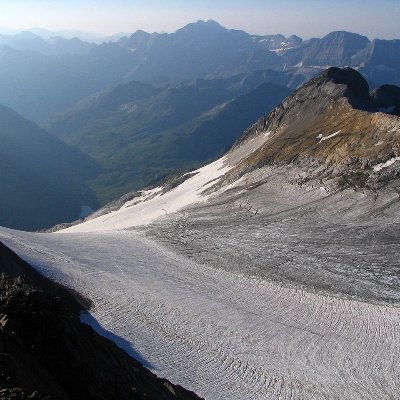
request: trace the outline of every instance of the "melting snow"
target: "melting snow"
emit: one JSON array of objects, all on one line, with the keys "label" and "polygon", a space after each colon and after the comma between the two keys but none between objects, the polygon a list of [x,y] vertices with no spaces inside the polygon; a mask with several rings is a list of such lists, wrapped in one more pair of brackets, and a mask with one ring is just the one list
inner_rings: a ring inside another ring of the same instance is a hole
[{"label": "melting snow", "polygon": [[271,131],[264,132],[264,136],[267,137],[269,137],[270,136],[272,131],[270,130]]},{"label": "melting snow", "polygon": [[384,162],[386,163],[381,163],[373,167],[374,172],[378,172],[385,168],[389,167],[390,166],[396,162],[396,161],[400,161],[400,157],[396,157]]},{"label": "melting snow", "polygon": [[320,139],[319,143],[323,142],[324,141],[334,137],[340,133],[341,133],[341,130],[338,131],[330,135],[325,137],[321,134],[316,138],[319,138]]}]

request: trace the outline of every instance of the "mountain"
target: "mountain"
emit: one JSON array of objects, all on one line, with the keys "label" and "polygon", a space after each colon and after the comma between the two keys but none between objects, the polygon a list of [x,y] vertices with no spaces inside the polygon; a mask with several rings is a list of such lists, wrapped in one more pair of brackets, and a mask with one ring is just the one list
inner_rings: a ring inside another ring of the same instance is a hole
[{"label": "mountain", "polygon": [[244,132],[230,150],[217,159],[199,168],[124,197],[119,204],[110,204],[84,221],[54,233],[37,234],[0,229],[0,239],[45,274],[93,301],[91,326],[111,331],[117,344],[123,341],[130,354],[140,353],[159,373],[207,398],[250,398],[260,400],[271,398],[360,399],[400,398],[398,385],[400,344],[397,339],[400,295],[399,254],[400,221],[399,177],[400,119],[392,110],[397,101],[398,88],[387,86],[370,91],[366,80],[353,68],[329,68],[298,89]]},{"label": "mountain", "polygon": [[304,42],[301,47],[294,49],[289,49],[283,56],[286,62],[290,65],[295,65],[301,63],[302,65],[323,67],[330,66],[353,66],[352,58],[359,52],[367,47],[370,42],[367,37],[356,34],[343,31],[338,31],[330,33],[321,39],[312,39],[308,42]]},{"label": "mountain", "polygon": [[13,35],[0,35],[0,47],[8,46],[17,50],[35,52],[46,55],[75,54],[88,54],[90,50],[94,48],[94,44],[85,42],[77,38],[65,39],[61,37],[53,37],[46,40],[30,32],[23,32]]},{"label": "mountain", "polygon": [[255,42],[250,35],[242,31],[226,29],[214,21],[210,20],[206,22],[202,21],[189,24],[172,34],[149,34],[139,31],[127,39],[121,39],[118,43],[122,46],[131,50],[135,54],[137,63],[129,75],[130,79],[149,81],[159,80],[165,77],[169,80],[184,80],[198,78],[207,78],[232,75],[243,72],[248,73],[258,69],[263,69],[280,66],[281,62],[279,58],[275,53],[264,49]]},{"label": "mountain", "polygon": [[[148,234],[201,263],[206,261],[217,267],[242,272],[248,270],[242,265],[247,257],[239,252],[249,252],[249,267],[252,274],[287,283],[295,283],[322,290],[370,299],[389,301],[399,301],[400,293],[391,291],[391,279],[396,280],[396,261],[387,254],[384,258],[386,267],[384,271],[369,261],[373,254],[359,256],[366,239],[373,251],[384,251],[385,245],[393,245],[396,236],[391,233],[393,222],[398,221],[400,118],[395,113],[398,108],[400,87],[383,86],[370,93],[367,82],[356,70],[349,68],[330,68],[311,80],[289,96],[270,113],[266,115],[244,132],[231,149],[221,158],[192,172],[172,178],[154,188],[133,193],[103,208],[88,218],[86,223],[72,226],[67,232],[88,232],[124,229],[152,224]],[[349,246],[350,255],[346,252],[342,253],[336,240],[346,240],[347,233],[354,235]],[[315,240],[321,240],[335,255],[330,256],[315,246]],[[270,240],[287,243],[270,250]],[[258,259],[260,250],[268,253],[269,267],[263,257]],[[242,245],[243,234],[251,250]],[[197,237],[196,241],[186,240],[187,235]],[[290,240],[284,238],[288,231],[293,236]],[[227,250],[224,243],[228,236],[230,243]],[[325,229],[327,238],[319,237]],[[269,240],[259,241],[266,234]],[[329,275],[323,268],[329,266]],[[312,246],[306,252],[304,246]],[[226,264],[220,262],[226,256]],[[313,267],[307,266],[307,258]]]},{"label": "mountain", "polygon": [[390,83],[396,85],[400,85],[400,72],[399,68],[400,56],[400,40],[379,40],[377,39],[372,41],[368,47],[359,53],[357,61],[360,66],[360,71],[370,80],[379,85]]},{"label": "mountain", "polygon": [[[244,137],[250,137],[261,129],[271,130],[271,138],[266,146],[262,146],[245,159],[234,169],[238,174],[241,169],[246,170],[270,163],[281,163],[301,165],[305,167],[309,165],[319,179],[337,180],[340,184],[372,189],[383,187],[387,182],[395,179],[398,173],[396,168],[389,168],[397,159],[398,136],[397,134],[399,119],[392,115],[398,105],[398,97],[385,99],[386,103],[382,104],[383,93],[398,95],[399,88],[378,88],[371,96],[367,82],[353,69],[330,68],[295,92],[268,116],[250,129]],[[294,126],[291,121],[301,118]]]},{"label": "mountain", "polygon": [[[302,185],[310,181],[317,181],[324,185],[324,191],[341,191],[345,189],[377,191],[394,188],[400,176],[397,168],[400,157],[398,153],[400,120],[396,113],[399,108],[400,88],[392,85],[385,85],[376,89],[370,93],[368,83],[356,70],[349,68],[338,68],[332,67],[311,80],[289,96],[270,113],[263,117],[243,133],[232,148],[221,160],[228,159],[232,162],[224,162],[227,168],[220,168],[221,172],[215,171],[217,178],[211,179],[207,190],[202,189],[203,195],[209,195],[242,180],[246,176],[263,168],[278,168],[282,167],[298,169],[296,184]],[[166,209],[168,204],[162,185],[155,190],[150,199],[159,199],[156,194],[162,192]],[[136,197],[133,204],[142,206],[140,199]],[[193,180],[199,180],[199,169],[194,175]],[[93,218],[93,224],[102,223],[100,219]],[[135,223],[125,219],[123,224]],[[145,203],[144,209],[150,208],[149,203]],[[169,181],[168,186],[177,187]],[[144,199],[148,201],[149,197],[145,194]],[[182,186],[177,176],[178,186]],[[139,219],[144,218],[141,211]],[[186,174],[189,180],[192,174]],[[262,93],[262,85],[258,90]]]},{"label": "mountain", "polygon": [[399,85],[399,40],[372,40],[354,33],[344,32],[333,32],[320,39],[303,40],[295,35],[287,38],[282,35],[255,36],[239,30],[226,29],[214,21],[197,21],[169,34],[148,33],[139,31],[115,41],[97,45],[76,39],[42,39],[29,32],[14,36],[1,36],[0,41],[12,37],[17,40],[6,46],[0,46],[0,102],[16,110],[22,115],[39,123],[47,123],[55,113],[64,112],[89,97],[107,89],[134,80],[161,86],[198,78],[205,79],[252,73],[259,70],[274,70],[291,74],[297,78],[292,80],[295,89],[329,66],[350,66],[358,69],[368,80],[371,85],[391,84]]},{"label": "mountain", "polygon": [[0,343],[2,351],[0,362],[1,373],[0,386],[2,398],[11,399],[32,399],[55,398],[64,400],[153,398],[166,400],[171,399],[200,399],[195,394],[156,376],[137,361],[131,358],[113,343],[80,322],[80,313],[86,311],[83,304],[90,302],[45,278],[0,242],[0,290],[2,294],[0,301],[1,322]]},{"label": "mountain", "polygon": [[[241,75],[223,79],[206,80],[198,79],[162,89],[134,81],[106,92],[81,107],[56,119],[49,128],[54,135],[93,157],[104,167],[104,172],[92,184],[101,201],[107,202],[129,191],[138,189],[160,180],[168,175],[196,166],[228,149],[247,126],[257,120],[260,115],[272,109],[291,92],[285,87],[269,83],[259,87],[262,82],[267,82],[277,75],[264,72],[249,76]],[[291,79],[281,73],[281,79]]]},{"label": "mountain", "polygon": [[280,55],[288,50],[297,48],[301,47],[303,43],[303,39],[295,35],[293,35],[287,38],[281,34],[274,35],[268,35],[260,36],[256,35],[251,37],[257,44],[266,49],[274,52]]},{"label": "mountain", "polygon": [[0,106],[0,137],[2,145],[0,151],[0,185],[2,189],[0,201],[0,225],[20,229],[32,230],[47,227],[66,220],[73,220],[80,216],[82,206],[96,207],[97,203],[95,195],[87,186],[85,182],[90,179],[94,178],[100,169],[96,162],[77,150],[65,144],[33,123],[23,118],[7,107]]}]

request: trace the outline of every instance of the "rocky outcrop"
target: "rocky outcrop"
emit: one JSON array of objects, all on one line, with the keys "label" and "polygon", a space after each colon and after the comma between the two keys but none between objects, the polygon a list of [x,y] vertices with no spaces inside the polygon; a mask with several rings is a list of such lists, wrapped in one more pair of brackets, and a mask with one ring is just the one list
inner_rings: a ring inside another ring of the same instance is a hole
[{"label": "rocky outcrop", "polygon": [[[95,333],[90,327],[80,323],[79,312],[88,302],[39,275],[0,242],[0,334],[0,399],[58,399],[62,400],[129,399],[199,399],[196,395],[163,379],[158,378],[111,342]],[[26,277],[20,277],[22,272]]]},{"label": "rocky outcrop", "polygon": [[392,109],[381,108],[385,105],[397,106],[397,93],[400,89],[394,86],[379,88],[370,96],[367,81],[356,71],[349,68],[330,68],[301,87],[271,112],[246,131],[236,144],[232,151],[247,141],[267,133],[269,138],[231,170],[226,177],[226,181],[230,182],[248,172],[265,165],[295,164],[306,169],[309,178],[335,180],[335,185],[368,188],[375,190],[393,182],[400,177],[400,173],[397,167],[400,156],[400,118],[391,114]]}]

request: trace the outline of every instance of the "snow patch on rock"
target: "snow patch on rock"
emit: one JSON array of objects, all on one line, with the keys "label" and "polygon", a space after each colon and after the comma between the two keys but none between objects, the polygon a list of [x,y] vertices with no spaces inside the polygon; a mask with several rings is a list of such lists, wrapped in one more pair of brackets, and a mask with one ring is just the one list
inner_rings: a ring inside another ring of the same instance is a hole
[{"label": "snow patch on rock", "polygon": [[378,172],[385,168],[386,168],[392,165],[397,161],[400,161],[400,157],[395,157],[389,160],[384,163],[377,164],[377,165],[373,167],[374,172]]}]

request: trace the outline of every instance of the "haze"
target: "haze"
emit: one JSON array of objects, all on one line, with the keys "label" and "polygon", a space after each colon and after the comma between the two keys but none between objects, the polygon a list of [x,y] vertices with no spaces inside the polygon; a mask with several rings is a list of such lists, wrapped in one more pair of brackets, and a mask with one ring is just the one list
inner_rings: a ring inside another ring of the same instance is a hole
[{"label": "haze", "polygon": [[363,34],[371,38],[382,38],[391,39],[399,37],[400,2],[396,0],[382,0],[378,2],[370,0],[331,1],[323,0],[292,1],[288,0],[205,0],[201,1],[187,0],[174,0],[170,1],[156,0],[139,1],[135,0],[107,0],[103,1],[93,0],[80,1],[76,0],[65,1],[33,0],[0,0],[0,26],[20,30],[34,27],[55,30],[76,30],[96,32],[109,35],[119,32],[133,32],[139,29],[151,32],[160,31],[172,32],[188,23],[201,19],[214,19],[228,28],[242,29],[252,34],[264,34],[281,33],[287,35],[296,34],[305,38],[322,36],[334,30],[346,30]]}]

